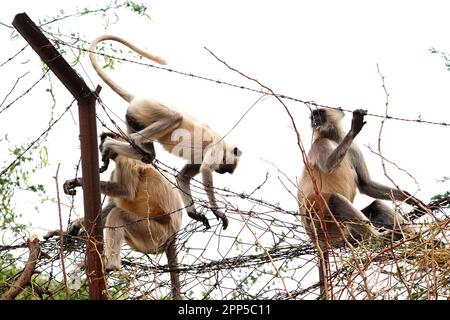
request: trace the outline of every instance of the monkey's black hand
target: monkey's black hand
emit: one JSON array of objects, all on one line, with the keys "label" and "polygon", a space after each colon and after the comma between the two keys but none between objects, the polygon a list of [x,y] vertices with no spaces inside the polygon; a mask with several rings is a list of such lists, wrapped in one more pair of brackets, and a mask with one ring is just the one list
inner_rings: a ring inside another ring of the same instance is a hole
[{"label": "monkey's black hand", "polygon": [[208,219],[203,215],[196,212],[194,208],[194,211],[188,209],[187,212],[188,216],[193,219],[197,221],[199,221],[203,223],[206,229],[210,229],[210,225]]},{"label": "monkey's black hand", "polygon": [[99,173],[103,173],[104,172],[108,169],[109,165],[109,159],[105,161],[103,161],[103,165],[99,168]]},{"label": "monkey's black hand", "polygon": [[110,158],[104,153],[102,153],[102,159],[103,165],[100,167],[99,172],[101,173],[105,172],[108,168],[110,160]]},{"label": "monkey's black hand", "polygon": [[44,240],[47,240],[53,237],[61,235],[60,234],[60,230],[53,230],[48,232],[43,236]]},{"label": "monkey's black hand", "polygon": [[108,168],[110,160],[111,159],[116,159],[114,158],[118,155],[112,151],[109,147],[104,147],[104,143],[107,138],[111,138],[105,134],[104,138],[102,135],[102,139],[103,139],[100,145],[100,149],[102,153],[102,159],[103,165],[100,167],[99,172],[101,173],[105,172]]},{"label": "monkey's black hand", "polygon": [[351,129],[355,137],[359,132],[360,132],[362,128],[366,123],[364,120],[364,116],[367,115],[367,110],[359,109],[357,109],[353,111],[353,115]]},{"label": "monkey's black hand", "polygon": [[[63,232],[63,236],[66,237],[77,237],[81,236],[83,233],[84,229],[82,229],[84,220],[81,218],[82,219],[77,219],[69,224],[67,232]],[[46,240],[47,240],[53,237],[59,237],[61,236],[59,228],[55,230],[50,231],[45,235],[42,237]],[[65,238],[66,242],[68,240]]]},{"label": "monkey's black hand", "polygon": [[76,195],[76,191],[75,188],[81,186],[82,186],[82,180],[81,178],[77,178],[75,179],[71,179],[66,181],[63,186],[64,193],[68,195]]}]

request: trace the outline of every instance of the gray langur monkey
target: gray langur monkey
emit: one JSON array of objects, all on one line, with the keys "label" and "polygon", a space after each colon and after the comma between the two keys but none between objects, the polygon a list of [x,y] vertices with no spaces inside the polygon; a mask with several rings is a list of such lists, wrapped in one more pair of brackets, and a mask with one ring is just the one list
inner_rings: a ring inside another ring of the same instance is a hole
[{"label": "gray langur monkey", "polygon": [[[115,169],[111,176],[111,181],[100,181],[100,188],[102,193],[110,197],[110,201],[102,210],[102,222],[104,226],[105,264],[107,271],[120,270],[121,264],[121,246],[124,240],[133,249],[139,252],[147,254],[159,254],[165,252],[167,257],[169,268],[178,268],[178,261],[176,247],[176,234],[181,228],[183,204],[177,188],[168,178],[155,169],[152,165],[133,159],[121,154],[114,154],[109,151],[108,155],[115,161]],[[175,271],[170,272],[173,299],[181,300],[179,273]],[[74,195],[76,192],[75,188],[82,185],[82,178],[66,180],[63,187],[66,194]],[[76,228],[80,229],[82,221],[78,221],[69,233],[77,233]],[[109,138],[120,139],[112,134],[108,134]],[[101,141],[105,141],[107,135],[103,133]],[[99,147],[102,151],[102,143]]]},{"label": "gray langur monkey", "polygon": [[[342,246],[347,241],[366,239],[372,236],[378,237],[380,234],[377,228],[384,228],[398,236],[403,233],[413,233],[413,229],[405,219],[399,214],[379,200],[375,200],[366,208],[359,210],[352,205],[357,189],[362,193],[376,199],[404,201],[413,205],[425,205],[419,200],[404,191],[388,187],[373,181],[370,176],[363,155],[358,147],[353,141],[365,124],[364,117],[368,112],[360,109],[354,111],[351,128],[346,135],[342,129],[341,120],[345,115],[341,110],[327,109],[312,110],[311,119],[311,124],[313,131],[313,142],[308,154],[311,169],[321,196],[316,194],[310,174],[304,169],[299,183],[298,196],[300,212],[307,234],[313,241],[326,242],[332,246]],[[324,220],[320,221],[320,214]]]},{"label": "gray langur monkey", "polygon": [[142,56],[160,64],[167,64],[163,59],[137,47],[124,39],[113,35],[103,35],[96,38],[91,44],[89,50],[89,58],[95,70],[102,80],[124,99],[129,103],[126,114],[127,129],[133,145],[112,139],[107,138],[104,143],[104,150],[111,150],[115,153],[125,154],[130,157],[147,161],[150,159],[143,159],[141,155],[134,150],[133,144],[145,150],[154,158],[154,153],[149,146],[156,140],[169,152],[188,161],[186,165],[182,168],[177,178],[177,182],[181,190],[181,195],[188,214],[192,218],[202,222],[206,228],[210,228],[209,221],[203,214],[197,213],[191,194],[190,180],[200,172],[208,199],[210,208],[216,217],[222,220],[223,230],[228,226],[228,220],[223,212],[218,207],[215,196],[212,172],[214,171],[221,174],[228,173],[232,174],[237,166],[241,152],[236,146],[227,144],[220,135],[213,131],[208,125],[204,124],[187,114],[179,111],[172,107],[150,99],[137,97],[113,81],[99,65],[94,52],[98,43],[107,40],[117,41],[121,43]]}]

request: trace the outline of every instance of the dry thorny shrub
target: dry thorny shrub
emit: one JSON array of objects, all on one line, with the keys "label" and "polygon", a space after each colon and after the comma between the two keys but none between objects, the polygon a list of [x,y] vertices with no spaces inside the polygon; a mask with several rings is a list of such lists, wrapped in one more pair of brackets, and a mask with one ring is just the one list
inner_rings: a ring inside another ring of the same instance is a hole
[{"label": "dry thorny shrub", "polygon": [[[259,199],[255,195],[237,194],[229,190],[218,190],[223,208],[230,219],[230,229],[223,233],[219,222],[209,230],[204,230],[200,223],[191,220],[179,233],[177,245],[180,264],[179,268],[183,295],[187,299],[318,299],[319,289],[316,251],[305,235],[297,213],[288,211]],[[449,221],[444,211],[437,211],[434,215],[427,214],[414,221],[417,234],[412,237],[395,241],[364,241],[350,248],[330,250],[329,299],[432,299],[445,298],[450,295],[449,275],[450,255],[448,249]],[[167,264],[164,255],[150,256],[134,253],[124,246],[123,251],[122,271],[107,274],[110,297],[114,299],[164,299],[170,297],[170,283]],[[42,242],[42,252],[30,287],[22,293],[27,298],[50,299],[64,298],[65,286],[60,265],[59,240],[55,239]],[[85,278],[83,268],[85,256],[83,240],[65,238],[64,255],[69,290],[71,298],[87,298]],[[0,247],[0,255],[3,262],[0,266],[2,273],[13,265],[20,266],[27,258],[26,244],[20,244],[7,247]],[[2,283],[1,292],[8,288],[21,271],[16,268]],[[195,201],[198,207],[205,206],[204,200],[197,194]],[[239,209],[231,205],[229,199],[239,203]],[[198,188],[201,182],[195,181]]]}]

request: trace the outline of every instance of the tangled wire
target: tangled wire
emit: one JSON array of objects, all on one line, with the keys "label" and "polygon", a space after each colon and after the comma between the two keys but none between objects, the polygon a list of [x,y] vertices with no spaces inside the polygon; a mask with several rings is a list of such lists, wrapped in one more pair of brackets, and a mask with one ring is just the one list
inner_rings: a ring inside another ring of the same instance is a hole
[{"label": "tangled wire", "polygon": [[[231,221],[229,230],[223,234],[220,223],[213,225],[211,229],[204,230],[201,223],[191,220],[177,234],[177,249],[180,262],[178,268],[183,299],[319,299],[319,287],[316,252],[305,236],[296,213],[288,211],[250,195],[233,193],[229,190],[217,190],[223,207]],[[449,297],[450,291],[450,257],[447,238],[450,229],[448,217],[441,211],[432,217],[421,217],[415,221],[417,236],[389,243],[365,242],[351,248],[332,250],[330,254],[331,299],[424,299]],[[50,239],[39,243],[40,253],[35,265],[32,277],[20,291],[21,298],[29,299],[64,299],[68,293],[69,299],[84,299],[88,298],[87,281],[84,273],[85,243],[83,238],[65,237],[63,242],[65,270],[61,269],[60,239]],[[170,299],[170,270],[164,255],[146,255],[134,252],[125,245],[122,249],[122,270],[106,274],[110,299]],[[12,287],[23,272],[18,266],[26,266],[29,257],[27,241],[0,247],[0,273],[9,275],[0,286],[0,296]],[[194,199],[198,207],[207,207],[198,191]],[[239,199],[239,211],[226,200],[231,197]]]}]

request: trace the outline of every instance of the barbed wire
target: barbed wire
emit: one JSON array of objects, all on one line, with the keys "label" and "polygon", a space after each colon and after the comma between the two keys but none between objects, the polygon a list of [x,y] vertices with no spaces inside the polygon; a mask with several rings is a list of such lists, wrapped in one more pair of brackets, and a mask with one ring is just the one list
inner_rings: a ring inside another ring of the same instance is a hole
[{"label": "barbed wire", "polygon": [[[26,95],[42,81],[45,77],[49,71],[49,69],[48,69],[46,70],[45,70],[40,78],[36,81],[28,88],[21,94],[11,102],[0,110],[0,114],[7,110],[8,109],[14,104]],[[7,93],[9,94],[5,97],[4,101],[6,100],[10,93]],[[15,85],[13,88],[14,89]]]},{"label": "barbed wire", "polygon": [[11,61],[21,54],[29,45],[27,44],[18,51],[10,57],[5,60],[4,62],[0,63],[0,67],[2,67],[7,64],[7,63]]},{"label": "barbed wire", "polygon": [[[4,98],[0,104],[0,108],[2,107],[5,102],[12,93],[18,84],[23,78],[29,74],[29,72],[25,72],[25,73],[18,77],[9,91],[5,96]],[[1,113],[3,110],[0,111],[0,112]]]},{"label": "barbed wire", "polygon": [[[120,57],[96,51],[91,51],[83,47],[76,46],[58,38],[55,34],[45,30],[41,30],[52,37],[53,41],[58,44],[82,51],[88,53],[92,52],[99,56],[102,56],[111,59],[146,67],[165,71],[171,73],[187,77],[201,80],[227,86],[238,89],[270,96],[274,96],[272,93],[242,85],[191,73],[155,64],[132,60],[124,57]],[[414,119],[403,117],[399,117],[387,115],[381,115],[369,112],[366,116],[376,117],[376,118],[392,120],[407,122],[411,122],[423,124],[436,125],[448,127],[450,123],[442,121],[442,122],[426,120],[420,118]],[[351,114],[354,110],[322,104],[310,100],[306,100],[279,93],[275,93],[276,96],[282,99],[293,101],[303,104],[309,107],[334,109],[343,111]]]},{"label": "barbed wire", "polygon": [[[183,296],[188,299],[234,299],[238,298],[255,299],[287,299],[279,280],[271,269],[267,254],[257,252],[262,250],[255,242],[250,241],[240,215],[245,215],[251,228],[259,233],[259,239],[265,238],[270,257],[284,269],[284,279],[289,285],[294,299],[317,298],[320,281],[309,284],[314,277],[308,274],[316,267],[317,261],[315,250],[308,241],[300,224],[298,211],[290,211],[253,196],[263,190],[268,178],[267,173],[265,179],[249,193],[235,192],[226,188],[214,188],[220,198],[231,198],[244,203],[239,205],[239,213],[226,201],[218,201],[219,206],[225,212],[236,229],[231,233],[221,233],[220,224],[212,225],[212,230],[202,230],[199,222],[191,221],[178,233],[177,252],[181,255],[179,265],[176,270],[180,272]],[[165,264],[162,256],[153,257],[141,256],[124,249],[121,272],[107,275],[112,298],[125,299],[158,299],[170,297],[170,282],[167,274],[171,269]],[[358,296],[364,295],[362,276],[353,268],[347,266],[351,255],[344,250],[337,254],[332,266],[336,269],[329,278],[337,284],[333,287],[343,295]],[[194,204],[202,211],[207,210],[208,205],[204,198],[203,183],[195,179],[191,180]],[[173,177],[178,174],[178,170],[156,160],[154,166],[160,171]],[[377,267],[381,272],[371,271],[372,278],[377,277],[389,271],[392,265],[381,268],[374,262],[373,268]],[[380,251],[364,247],[360,255],[370,255]],[[390,261],[394,264],[403,253],[398,253]],[[383,283],[392,282],[395,274],[391,272],[390,278]],[[111,117],[114,131],[119,129]],[[397,293],[397,297],[404,297],[404,291]],[[119,289],[125,286],[129,289],[125,292]],[[104,108],[105,113],[110,117],[108,109]],[[415,223],[420,228],[423,224]],[[345,284],[350,280],[352,285]]]},{"label": "barbed wire", "polygon": [[[247,241],[246,230],[241,220],[241,227],[235,228],[232,234],[220,234],[218,227],[200,232],[196,226],[197,222],[191,221],[178,232],[177,250],[180,262],[177,268],[170,269],[162,255],[149,256],[131,251],[126,245],[122,249],[122,268],[120,272],[108,273],[107,278],[111,299],[161,299],[170,298],[169,271],[179,271],[183,298],[188,299],[288,299],[282,287],[280,280],[271,269],[268,257],[253,241]],[[450,290],[446,281],[450,275],[448,261],[448,246],[433,246],[431,239],[450,233],[448,220],[445,227],[429,224],[434,236],[420,240],[390,247],[365,245],[354,248],[335,249],[332,278],[334,298],[363,299],[366,294],[362,277],[353,265],[357,263],[365,267],[366,275],[372,282],[371,289],[375,299],[408,299],[438,295],[442,297]],[[289,233],[277,232],[280,228],[272,223],[260,229],[259,238],[266,243],[272,259],[282,268],[291,296],[296,299],[318,299],[318,289],[321,284],[311,273],[317,263],[314,247],[305,239],[302,228],[291,229]],[[50,239],[41,242],[42,253],[36,268],[36,274],[27,293],[32,297],[43,299],[61,299],[65,291],[60,266],[59,239]],[[65,237],[64,254],[69,281],[70,297],[74,299],[86,298],[87,283],[84,275],[85,240],[75,237]],[[0,286],[0,295],[11,285],[20,273],[20,269],[14,269],[27,261],[27,242],[7,246],[0,246],[0,273],[10,274]],[[263,227],[262,221],[257,215],[249,218],[255,226]],[[435,283],[426,285],[427,274]],[[351,250],[357,256],[358,260],[352,260]],[[401,281],[400,273],[409,281]],[[275,236],[277,241],[266,241]],[[237,224],[240,219],[234,219],[232,223]],[[222,240],[220,247],[217,240]],[[409,287],[414,290],[408,293]]]},{"label": "barbed wire", "polygon": [[[279,279],[272,269],[267,255],[263,253],[261,247],[250,238],[240,215],[248,217],[247,222],[267,249],[272,259],[282,270],[291,295],[294,299],[307,299],[318,298],[319,283],[311,273],[316,267],[317,261],[315,250],[306,237],[299,221],[297,212],[284,209],[279,206],[257,198],[257,194],[263,191],[269,174],[249,193],[235,192],[224,187],[215,189],[220,198],[232,198],[239,202],[239,212],[225,200],[218,203],[233,223],[233,229],[223,233],[220,224],[214,224],[210,230],[202,230],[199,222],[191,221],[177,234],[177,250],[180,262],[177,270],[180,274],[183,298],[188,299],[288,299]],[[149,257],[134,252],[125,247],[122,254],[122,271],[107,275],[111,299],[161,299],[170,298],[169,268],[162,255]],[[370,278],[378,284],[395,283],[390,292],[378,291],[379,298],[405,298],[407,290],[393,270],[401,259],[402,268],[408,268],[408,274],[417,274],[414,263],[405,258],[405,251],[414,256],[425,247],[434,245],[429,240],[412,249],[408,248],[408,244],[395,246],[395,250],[382,253],[384,249],[365,246],[356,248],[357,256],[365,256],[364,261],[370,261],[371,257],[378,255],[366,268],[370,270]],[[44,299],[58,299],[65,292],[59,260],[59,245],[57,240],[49,240],[42,243],[43,255],[37,266],[38,276],[32,281],[30,297]],[[338,250],[332,263],[333,272],[331,276],[335,297],[362,298],[366,295],[362,276],[351,265],[362,261],[353,261],[348,250]],[[87,281],[83,276],[84,246],[82,239],[75,238],[66,242],[64,254],[69,277],[70,296],[74,299],[86,298]],[[1,261],[9,261],[0,267],[0,272],[9,270],[26,259],[25,243],[12,246],[0,246]],[[192,185],[194,203],[201,210],[207,209],[201,182],[193,178]],[[445,273],[440,268],[435,275],[440,281],[438,289],[431,287],[426,290],[444,294],[449,288],[442,283]],[[164,172],[174,176],[178,173],[177,169],[156,160],[156,166]],[[8,288],[21,271],[17,269],[0,287],[0,293]],[[412,279],[407,285],[414,286],[418,282]],[[441,233],[448,232],[448,223],[446,228],[439,229]],[[13,256],[13,261],[3,254],[7,252]],[[421,274],[430,271],[426,268]],[[433,247],[434,252],[441,249]]]},{"label": "barbed wire", "polygon": [[52,121],[46,129],[35,139],[26,147],[22,150],[19,155],[16,156],[14,160],[9,163],[0,173],[0,177],[11,168],[33,147],[49,132],[62,118],[70,109],[75,101],[75,99],[72,100],[72,101],[61,114],[59,117]]},{"label": "barbed wire", "polygon": [[[176,70],[164,67],[132,60],[121,57],[118,57],[98,52],[94,52],[95,54],[122,61],[136,64],[144,66],[163,70],[181,75],[229,86],[236,88],[254,92],[267,96],[273,95],[273,94],[252,88],[223,81]],[[447,126],[450,124],[443,122],[436,122],[419,119],[411,119],[373,114],[367,114],[370,116],[395,120],[413,122],[440,125]],[[281,94],[276,94],[279,98],[292,100],[310,106],[338,109],[348,112],[353,112],[350,110],[318,104],[312,101],[307,101]],[[49,70],[48,69],[44,71],[41,77],[26,90],[10,103],[0,110],[1,113],[7,110],[15,103],[30,92],[38,83],[44,79]],[[76,47],[56,37],[55,34],[45,30],[41,30],[53,37],[53,41],[60,44],[86,52],[89,52],[89,50],[78,46]],[[27,46],[26,45],[11,57],[6,60],[2,65],[10,61],[24,51]],[[76,37],[65,35],[66,36],[81,41],[86,44],[88,42]],[[105,108],[105,104],[100,100],[101,105]],[[244,115],[239,121],[247,114],[249,110],[247,110]],[[119,128],[115,122],[113,122],[117,128]],[[123,122],[123,120],[119,116],[118,118]],[[255,105],[253,104],[250,109]],[[110,119],[112,121],[111,116]]]}]

